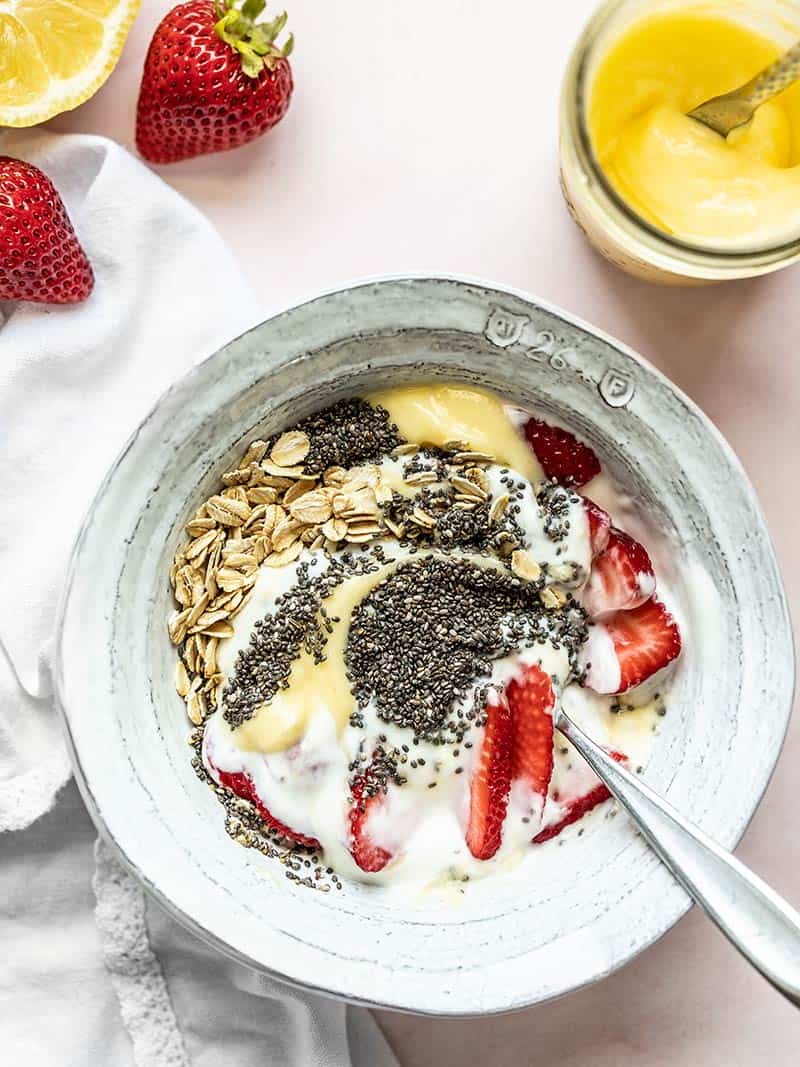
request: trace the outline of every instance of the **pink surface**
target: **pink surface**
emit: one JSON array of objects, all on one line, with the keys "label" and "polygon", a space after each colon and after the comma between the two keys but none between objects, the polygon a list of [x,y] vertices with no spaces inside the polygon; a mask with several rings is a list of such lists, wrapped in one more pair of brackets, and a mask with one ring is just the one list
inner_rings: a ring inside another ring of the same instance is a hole
[{"label": "pink surface", "polygon": [[[458,0],[397,4],[368,0],[335,4],[294,0],[289,11],[298,42],[293,64],[297,89],[284,123],[260,142],[235,152],[160,168],[159,173],[209,215],[227,240],[268,311],[321,288],[373,273],[441,271],[475,274],[528,291],[562,306],[634,346],[689,393],[713,418],[736,449],[759,493],[781,561],[793,609],[800,595],[795,464],[800,453],[800,273],[797,268],[763,280],[700,290],[664,290],[629,279],[591,252],[565,212],[557,182],[557,103],[559,82],[568,51],[593,5],[587,0],[556,4],[500,0],[489,6]],[[446,1067],[471,1063],[612,1067],[629,1062],[643,1067],[793,1065],[798,1062],[800,1016],[749,969],[700,914],[694,911],[662,941],[619,974],[593,988],[516,1016],[481,1021],[445,1022],[381,1014],[379,1019],[404,1065]],[[796,904],[800,904],[800,832],[795,816],[800,724],[794,724],[773,782],[738,854]],[[131,148],[138,78],[151,31],[169,3],[146,0],[116,72],[92,102],[51,124],[55,129],[102,133]]]}]

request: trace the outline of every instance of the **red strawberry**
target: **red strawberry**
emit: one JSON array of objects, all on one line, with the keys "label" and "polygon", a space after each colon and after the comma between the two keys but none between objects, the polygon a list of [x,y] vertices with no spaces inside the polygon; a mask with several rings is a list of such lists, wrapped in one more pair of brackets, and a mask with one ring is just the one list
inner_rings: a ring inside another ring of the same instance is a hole
[{"label": "red strawberry", "polygon": [[275,818],[269,811],[260,799],[256,791],[252,780],[246,773],[230,773],[214,768],[215,773],[219,781],[220,785],[231,790],[234,794],[253,803],[256,807],[261,817],[268,827],[275,833],[294,843],[317,849],[321,847],[319,842],[315,839],[296,832]]},{"label": "red strawberry", "polygon": [[166,163],[234,148],[257,138],[279,122],[287,111],[294,86],[288,58],[294,44],[291,34],[282,48],[274,43],[286,23],[285,13],[270,22],[255,23],[265,6],[265,0],[244,0],[240,10],[234,0],[189,0],[170,11],[156,28],[145,62],[137,109],[136,142],[141,155],[153,163]]},{"label": "red strawberry", "polygon": [[351,791],[353,799],[350,815],[351,851],[353,858],[360,869],[366,872],[377,872],[383,869],[393,858],[392,854],[372,840],[367,829],[367,824],[370,812],[381,803],[382,793],[377,793],[364,797],[368,780],[366,776],[353,783]]},{"label": "red strawberry", "polygon": [[524,433],[542,468],[546,477],[568,487],[580,487],[600,473],[601,466],[594,452],[586,445],[576,439],[573,434],[561,428],[549,425],[532,417],[524,427]]},{"label": "red strawberry", "polygon": [[29,301],[61,304],[82,302],[92,293],[94,279],[92,268],[76,236],[62,200],[49,178],[38,168],[26,162],[0,155],[0,300]]},{"label": "red strawberry", "polygon": [[550,678],[537,664],[525,668],[521,675],[512,679],[506,687],[505,694],[512,716],[513,735],[512,746],[512,781],[523,780],[541,801],[537,815],[543,808],[553,770],[553,708],[555,704],[555,696]]},{"label": "red strawberry", "polygon": [[635,687],[666,666],[678,656],[681,650],[681,638],[677,624],[662,603],[654,597],[635,609],[615,613],[589,629],[589,636],[581,652],[581,659],[585,672],[585,685],[599,693],[621,693]]},{"label": "red strawberry", "polygon": [[470,785],[469,815],[465,838],[470,851],[477,859],[486,860],[491,858],[497,851],[501,844],[503,824],[507,809],[512,770],[512,745],[513,727],[511,709],[503,696],[491,700],[487,706],[487,721],[478,764]]},{"label": "red strawberry", "polygon": [[627,610],[638,607],[651,597],[655,591],[656,583],[653,567],[649,556],[644,547],[624,532],[612,527],[606,549],[594,560],[590,574],[584,590],[583,603],[590,616],[596,618],[621,610]]},{"label": "red strawberry", "polygon": [[599,556],[605,549],[608,543],[611,529],[611,518],[609,514],[586,496],[582,497],[589,528],[589,536],[593,559]]},{"label": "red strawberry", "polygon": [[[555,823],[548,826],[533,838],[533,843],[537,844],[542,843],[555,837],[567,826],[577,821],[592,809],[612,796],[606,786],[599,782],[596,786],[584,795],[572,798],[563,804],[564,812],[561,818]],[[613,751],[609,753],[617,762],[625,762],[627,758],[624,754],[617,751]],[[558,795],[554,794],[554,799],[558,801]]]}]

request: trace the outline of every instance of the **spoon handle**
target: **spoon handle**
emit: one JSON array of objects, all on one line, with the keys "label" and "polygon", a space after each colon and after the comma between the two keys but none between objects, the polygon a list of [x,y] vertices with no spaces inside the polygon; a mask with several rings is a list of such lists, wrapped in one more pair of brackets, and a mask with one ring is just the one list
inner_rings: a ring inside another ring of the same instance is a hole
[{"label": "spoon handle", "polygon": [[800,1008],[800,914],[729,852],[688,821],[651,789],[614,760],[588,737],[564,712],[559,711],[555,725],[571,742],[630,815],[655,852],[687,892],[703,909],[730,941],[770,983],[793,1003]]},{"label": "spoon handle", "polygon": [[754,108],[786,89],[800,77],[800,41],[788,50],[777,60],[758,74],[746,85],[737,91]]}]

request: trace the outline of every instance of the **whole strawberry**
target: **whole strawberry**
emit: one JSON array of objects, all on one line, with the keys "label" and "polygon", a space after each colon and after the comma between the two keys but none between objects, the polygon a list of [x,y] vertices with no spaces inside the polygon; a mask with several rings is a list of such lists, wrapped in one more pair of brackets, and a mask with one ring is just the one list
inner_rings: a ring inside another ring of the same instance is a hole
[{"label": "whole strawberry", "polygon": [[92,268],[76,236],[62,200],[49,178],[35,166],[12,157],[0,156],[0,300],[31,301],[45,303],[75,303],[85,300],[93,290],[94,280]]},{"label": "whole strawberry", "polygon": [[264,0],[245,0],[240,9],[236,0],[191,0],[172,9],[157,27],[146,57],[137,109],[136,142],[141,155],[153,163],[166,163],[234,148],[260,136],[280,121],[288,108],[293,87],[291,69],[287,58],[294,44],[291,34],[282,47],[274,43],[286,24],[286,13],[269,22],[255,23],[266,5]]}]

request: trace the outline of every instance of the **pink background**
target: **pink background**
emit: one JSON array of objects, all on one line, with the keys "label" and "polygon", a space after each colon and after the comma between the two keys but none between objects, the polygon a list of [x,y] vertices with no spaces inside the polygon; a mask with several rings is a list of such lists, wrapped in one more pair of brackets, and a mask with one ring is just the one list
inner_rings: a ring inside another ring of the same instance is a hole
[{"label": "pink background", "polygon": [[[557,176],[557,104],[560,77],[570,48],[594,4],[588,1],[497,0],[481,6],[468,0],[407,0],[402,5],[380,0],[292,0],[290,24],[296,33],[295,96],[287,119],[264,139],[238,151],[157,169],[161,175],[208,215],[228,242],[267,311],[313,292],[367,274],[436,271],[473,274],[529,291],[578,315],[636,347],[700,404],[733,444],[756,487],[771,527],[793,607],[800,594],[796,463],[800,454],[800,273],[796,268],[762,280],[700,290],[664,290],[629,279],[591,252],[569,218],[559,195]],[[380,1013],[379,1020],[406,1067],[446,1067],[471,1063],[612,1067],[629,1062],[646,1067],[796,1065],[800,1052],[800,1015],[753,973],[696,910],[659,943],[621,972],[593,988],[515,1016],[454,1023]],[[794,903],[800,904],[800,832],[796,819],[800,724],[795,723],[769,791],[738,853]],[[143,57],[153,29],[170,2],[145,0],[116,72],[92,101],[53,124],[54,129],[106,134],[132,149],[136,95]]]}]

